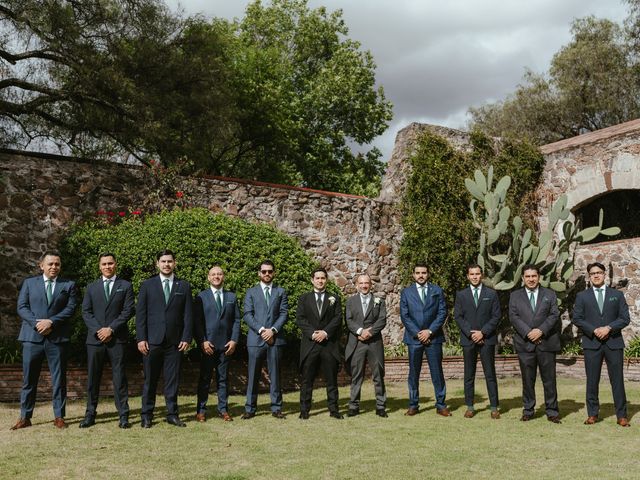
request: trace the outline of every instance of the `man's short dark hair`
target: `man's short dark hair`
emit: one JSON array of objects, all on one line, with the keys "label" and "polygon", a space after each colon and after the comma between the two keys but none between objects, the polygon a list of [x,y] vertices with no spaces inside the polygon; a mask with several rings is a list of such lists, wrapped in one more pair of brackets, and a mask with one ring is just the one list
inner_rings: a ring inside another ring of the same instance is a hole
[{"label": "man's short dark hair", "polygon": [[416,268],[426,268],[428,273],[430,271],[429,268],[428,264],[425,262],[415,262],[413,270],[415,271]]},{"label": "man's short dark hair", "polygon": [[40,260],[40,262],[44,261],[44,259],[48,256],[54,256],[60,258],[61,258],[60,252],[55,250],[47,250],[41,255]]},{"label": "man's short dark hair", "polygon": [[164,249],[157,252],[156,256],[156,260],[161,260],[159,259],[163,256],[171,256],[175,261],[175,255],[173,251],[169,249]]},{"label": "man's short dark hair", "polygon": [[257,271],[261,271],[263,265],[271,266],[275,273],[275,266],[273,262],[271,260],[267,259],[265,260],[263,260],[257,267]]},{"label": "man's short dark hair", "polygon": [[99,254],[99,262],[102,258],[107,257],[113,257],[114,261],[117,261],[116,255],[110,252],[104,252]]},{"label": "man's short dark hair", "polygon": [[601,269],[603,272],[607,270],[606,269],[604,265],[602,263],[598,262],[595,262],[588,264],[586,269],[588,274],[593,267],[597,267]]},{"label": "man's short dark hair", "polygon": [[483,269],[482,268],[479,264],[475,263],[471,263],[467,265],[467,272],[468,274],[471,269],[476,269],[476,268],[480,269],[480,272],[483,273]]},{"label": "man's short dark hair", "polygon": [[533,270],[539,275],[540,275],[540,271],[539,267],[534,264],[525,264],[522,270],[523,275],[527,270]]},{"label": "man's short dark hair", "polygon": [[329,278],[328,277],[328,273],[326,269],[322,267],[316,267],[311,273],[311,278],[314,278],[316,273],[324,273],[325,277]]}]

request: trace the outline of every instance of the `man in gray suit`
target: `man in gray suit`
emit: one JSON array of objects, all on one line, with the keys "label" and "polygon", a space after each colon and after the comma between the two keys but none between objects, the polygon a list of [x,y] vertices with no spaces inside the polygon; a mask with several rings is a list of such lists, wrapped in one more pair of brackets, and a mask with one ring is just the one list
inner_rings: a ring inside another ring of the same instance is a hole
[{"label": "man in gray suit", "polygon": [[587,380],[586,392],[587,418],[584,423],[588,425],[594,424],[598,421],[599,409],[599,384],[603,359],[606,363],[616,410],[617,424],[623,427],[630,426],[627,415],[627,403],[623,377],[624,345],[621,330],[630,323],[629,308],[622,292],[605,286],[605,266],[599,262],[588,264],[587,269],[592,287],[579,293],[576,298],[573,313],[573,323],[582,330],[582,342]]},{"label": "man in gray suit", "polygon": [[561,423],[558,407],[556,379],[556,355],[561,347],[559,333],[559,314],[556,294],[551,290],[540,286],[540,274],[537,265],[524,265],[522,277],[525,287],[511,292],[509,304],[509,318],[515,330],[514,345],[519,358],[523,387],[523,401],[524,407],[521,421],[528,421],[533,418],[536,401],[535,394],[536,375],[539,368],[543,384],[547,419],[553,423]]},{"label": "man in gray suit", "polygon": [[348,331],[348,338],[345,353],[346,364],[352,376],[349,407],[347,416],[351,417],[358,415],[361,391],[365,370],[365,361],[368,361],[372,374],[374,384],[376,400],[376,414],[384,418],[388,417],[386,410],[386,395],[384,381],[384,348],[381,332],[386,325],[386,309],[384,300],[371,294],[371,278],[366,274],[360,274],[356,280],[356,286],[358,293],[349,298],[346,303],[346,319]]},{"label": "man in gray suit", "polygon": [[275,268],[272,260],[264,260],[258,268],[259,284],[247,290],[244,301],[244,320],[249,328],[247,336],[248,362],[248,381],[245,411],[241,418],[245,420],[253,418],[256,414],[258,389],[258,385],[262,370],[263,363],[266,356],[270,385],[271,414],[274,418],[285,419],[282,409],[282,392],[280,382],[280,370],[281,348],[285,343],[282,330],[288,318],[288,298],[284,289],[273,284],[275,273]]},{"label": "man in gray suit", "polygon": [[25,279],[20,290],[17,306],[17,311],[22,320],[22,324],[18,339],[23,345],[22,355],[23,359],[23,384],[21,394],[21,408],[20,419],[10,430],[15,430],[31,426],[31,419],[35,405],[38,382],[43,361],[46,357],[52,380],[52,395],[54,415],[54,426],[61,429],[67,426],[64,420],[66,403],[66,374],[67,354],[71,331],[70,320],[75,310],[77,300],[75,282],[60,277],[61,259],[57,252],[47,252],[40,258],[39,267],[43,274]]}]

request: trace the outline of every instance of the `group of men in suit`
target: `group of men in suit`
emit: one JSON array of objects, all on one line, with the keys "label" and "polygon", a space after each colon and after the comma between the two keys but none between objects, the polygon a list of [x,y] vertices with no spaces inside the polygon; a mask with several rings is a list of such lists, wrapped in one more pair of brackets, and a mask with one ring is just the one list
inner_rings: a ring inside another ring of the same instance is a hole
[{"label": "group of men in suit", "polygon": [[[180,362],[194,335],[202,354],[197,392],[197,422],[206,422],[209,387],[215,370],[217,389],[217,415],[225,421],[233,421],[228,409],[228,364],[239,342],[241,317],[236,294],[224,288],[224,270],[216,264],[208,272],[209,287],[192,299],[190,283],[175,276],[176,258],[171,250],[162,250],[156,256],[158,273],[141,284],[136,306],[131,283],[117,276],[116,255],[107,252],[99,256],[100,277],[88,286],[82,304],[82,315],[87,327],[88,386],[86,414],[79,426],[85,429],[95,424],[101,377],[106,357],[111,362],[115,400],[120,428],[129,428],[128,386],[125,370],[125,345],[128,337],[127,322],[135,310],[137,347],[143,357],[144,384],[142,396],[141,427],[151,428],[159,378],[162,372],[167,413],[166,422],[179,428],[187,425],[179,418],[178,397]],[[42,363],[46,357],[52,378],[54,426],[65,429],[66,361],[72,317],[77,301],[76,283],[59,277],[62,262],[57,252],[46,252],[38,264],[43,274],[24,280],[17,303],[22,325],[18,339],[23,343],[23,382],[20,418],[11,430],[30,427]],[[534,416],[536,371],[542,377],[547,420],[561,424],[557,396],[555,359],[560,348],[558,307],[555,292],[540,285],[540,273],[536,265],[526,265],[522,275],[523,287],[510,293],[509,318],[514,328],[514,343],[519,360],[523,387],[523,422]],[[629,426],[623,378],[623,342],[621,331],[629,322],[629,309],[621,292],[605,286],[605,267],[599,262],[587,266],[592,287],[578,294],[573,312],[573,322],[581,329],[587,379],[587,425],[597,423],[599,414],[598,387],[603,360],[607,364],[619,426]],[[321,371],[326,383],[327,401],[330,417],[343,419],[338,407],[338,372],[341,360],[340,342],[343,319],[340,297],[327,292],[328,272],[322,267],[311,272],[312,291],[299,297],[295,318],[301,331],[300,360],[301,381],[299,418],[306,421],[310,414],[314,381]],[[258,268],[259,283],[245,293],[243,317],[247,325],[248,383],[243,420],[256,416],[258,386],[265,358],[270,386],[271,415],[283,420],[280,368],[284,339],[283,330],[288,314],[287,291],[273,283],[276,271],[273,262],[265,259]],[[413,416],[419,413],[419,381],[423,359],[426,355],[435,394],[436,412],[445,417],[452,416],[446,404],[446,386],[442,366],[446,304],[442,288],[428,282],[430,268],[424,263],[415,264],[413,272],[415,282],[401,291],[400,310],[409,357],[409,407],[404,415]],[[483,284],[483,269],[475,263],[467,268],[468,287],[456,293],[454,317],[460,328],[464,360],[465,419],[474,417],[474,384],[477,359],[479,354],[486,381],[492,419],[500,419],[495,363],[496,333],[501,315],[498,293]],[[384,299],[373,295],[371,279],[366,273],[355,277],[357,293],[346,301],[347,346],[345,352],[346,366],[352,377],[348,417],[359,415],[361,390],[367,361],[373,377],[377,416],[387,417],[384,378],[384,352],[382,336],[387,317]]]},{"label": "group of men in suit", "polygon": [[[536,265],[524,265],[522,276],[523,287],[511,292],[509,300],[509,319],[514,329],[514,345],[518,356],[522,381],[523,412],[520,421],[528,421],[533,418],[536,404],[535,385],[538,370],[542,379],[547,419],[553,423],[561,423],[556,384],[556,355],[561,350],[559,313],[556,294],[550,289],[540,286],[540,271]],[[624,343],[621,331],[630,321],[628,306],[621,292],[605,286],[605,266],[596,261],[586,266],[592,287],[577,294],[573,312],[573,323],[581,329],[587,379],[586,398],[588,416],[584,423],[590,426],[598,421],[599,409],[598,393],[602,362],[606,362],[616,410],[617,424],[623,427],[629,426],[623,376],[623,357]],[[417,263],[413,271],[414,284],[402,290],[400,308],[402,321],[405,327],[404,340],[408,347],[409,361],[409,407],[404,415],[413,416],[419,412],[419,380],[423,357],[426,356],[435,393],[436,413],[446,417],[451,415],[445,401],[446,389],[442,366],[443,326],[447,311],[442,290],[437,286],[428,282],[429,270],[425,263]],[[463,349],[464,375],[465,419],[474,417],[474,387],[477,359],[479,354],[485,378],[492,420],[500,418],[495,362],[496,332],[501,316],[500,302],[496,291],[482,284],[483,274],[481,266],[474,263],[467,268],[468,287],[456,293],[454,317],[460,329],[460,342]]]}]

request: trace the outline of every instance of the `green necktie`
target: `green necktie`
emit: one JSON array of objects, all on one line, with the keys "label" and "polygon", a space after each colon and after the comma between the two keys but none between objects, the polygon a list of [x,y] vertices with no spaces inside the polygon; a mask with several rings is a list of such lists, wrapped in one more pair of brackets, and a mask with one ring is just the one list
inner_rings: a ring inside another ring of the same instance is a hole
[{"label": "green necktie", "polygon": [[51,279],[49,279],[45,282],[47,282],[46,290],[46,294],[48,305],[50,305],[52,301],[53,289],[52,283],[53,285],[53,283]]},{"label": "green necktie", "polygon": [[108,302],[110,295],[110,287],[111,279],[106,279],[104,282],[104,288],[105,298],[107,302]]},{"label": "green necktie", "polygon": [[165,303],[168,304],[170,295],[169,279],[165,279],[164,282],[164,291]]},{"label": "green necktie", "polygon": [[426,287],[422,286],[420,288],[420,295],[421,301],[424,306],[425,303],[425,288]]},{"label": "green necktie", "polygon": [[479,299],[478,297],[479,293],[478,292],[479,288],[478,287],[474,287],[474,299],[475,305],[477,308]]},{"label": "green necktie", "polygon": [[529,298],[532,310],[536,311],[535,310],[536,304],[534,293],[533,291],[530,292],[530,296]]},{"label": "green necktie", "polygon": [[604,301],[603,294],[603,288],[598,288],[596,289],[598,294],[597,297],[597,301],[600,313],[602,314],[603,312]]},{"label": "green necktie", "polygon": [[270,302],[270,291],[269,287],[265,287],[264,291],[265,299],[267,306],[269,306]]},{"label": "green necktie", "polygon": [[223,311],[222,310],[222,308],[221,295],[219,289],[215,294],[215,299],[218,311],[219,312]]}]

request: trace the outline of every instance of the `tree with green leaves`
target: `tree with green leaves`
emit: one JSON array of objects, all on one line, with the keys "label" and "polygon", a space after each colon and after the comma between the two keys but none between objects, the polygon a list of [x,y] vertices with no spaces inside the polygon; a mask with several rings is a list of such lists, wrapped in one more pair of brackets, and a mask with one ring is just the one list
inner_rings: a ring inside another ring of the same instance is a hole
[{"label": "tree with green leaves", "polygon": [[527,70],[522,84],[503,101],[470,109],[472,127],[496,137],[516,136],[528,138],[538,145],[549,143],[624,122],[640,117],[640,78],[637,61],[633,46],[635,41],[629,30],[609,20],[588,17],[574,20],[571,28],[572,40],[553,56],[549,71],[543,75]]}]

